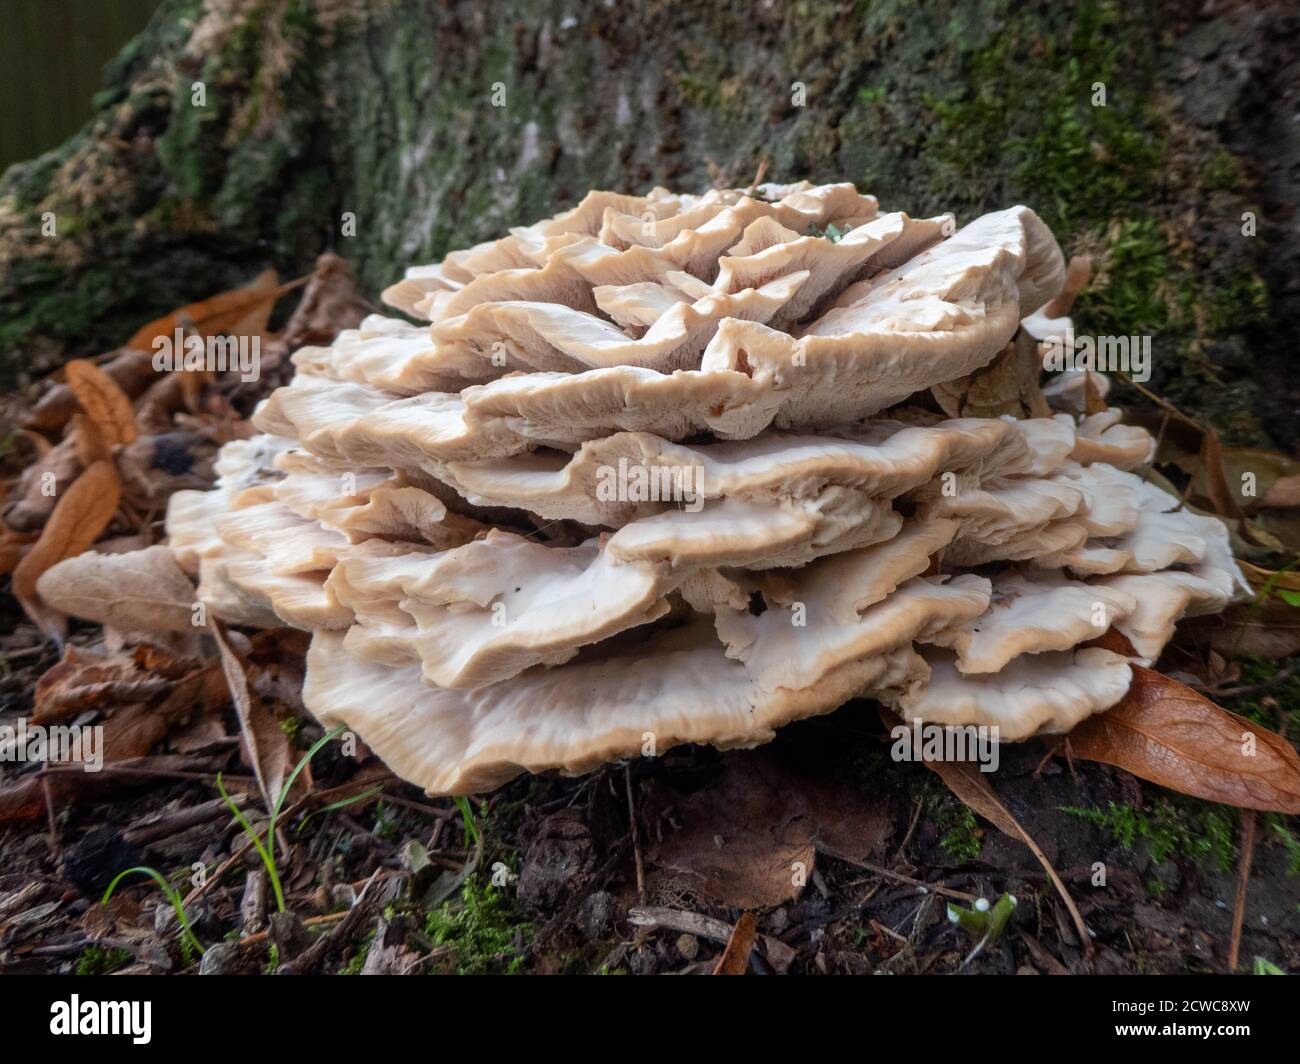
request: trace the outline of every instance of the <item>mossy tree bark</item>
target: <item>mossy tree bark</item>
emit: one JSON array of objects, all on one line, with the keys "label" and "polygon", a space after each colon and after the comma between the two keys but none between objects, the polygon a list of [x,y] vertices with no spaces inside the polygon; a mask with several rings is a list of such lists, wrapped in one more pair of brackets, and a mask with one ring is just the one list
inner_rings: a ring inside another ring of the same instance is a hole
[{"label": "mossy tree bark", "polygon": [[[962,5],[891,0],[671,4],[657,0],[582,5],[538,0],[506,6],[463,0],[166,0],[147,30],[112,63],[91,124],[56,151],[8,171],[0,181],[0,373],[9,383],[47,370],[66,357],[111,348],[152,315],[243,281],[265,265],[301,273],[325,247],[347,255],[372,293],[402,268],[572,204],[589,186],[639,190],[656,183],[699,189],[715,182],[747,183],[766,157],[770,179],[853,180],[891,209],[956,212],[962,222],[982,210],[1024,201],[1043,212],[1069,251],[1092,252],[1100,272],[1081,306],[1079,328],[1104,334],[1155,334],[1154,387],[1221,426],[1233,442],[1296,444],[1300,379],[1290,368],[1292,338],[1300,321],[1295,205],[1300,128],[1295,122],[1300,19],[1277,6],[1208,15],[1202,3],[973,1]],[[1242,234],[1245,213],[1254,215],[1256,236]]]}]

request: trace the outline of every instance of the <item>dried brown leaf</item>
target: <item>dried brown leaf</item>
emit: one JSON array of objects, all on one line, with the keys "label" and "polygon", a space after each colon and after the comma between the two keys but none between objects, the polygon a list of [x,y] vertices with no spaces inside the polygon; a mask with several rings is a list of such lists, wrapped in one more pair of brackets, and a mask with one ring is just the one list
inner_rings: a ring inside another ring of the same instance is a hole
[{"label": "dried brown leaf", "polygon": [[275,270],[267,270],[247,285],[184,306],[144,326],[135,333],[124,347],[151,352],[156,337],[172,338],[177,328],[184,328],[187,323],[205,337],[227,333],[240,324],[261,321],[262,325],[255,331],[262,332],[274,304],[282,294],[304,284],[308,278],[301,278],[277,286]]},{"label": "dried brown leaf", "polygon": [[1261,506],[1271,508],[1284,508],[1300,506],[1300,474],[1294,474],[1279,478],[1270,485],[1260,502]]},{"label": "dried brown leaf", "polygon": [[100,461],[87,468],[62,494],[40,536],[14,570],[12,584],[13,592],[29,615],[48,634],[61,635],[61,621],[42,605],[36,586],[39,577],[60,561],[78,555],[94,543],[112,519],[119,503],[121,486],[117,471],[110,462]]},{"label": "dried brown leaf", "polygon": [[1092,370],[1085,370],[1085,414],[1090,416],[1094,414],[1104,412],[1108,407],[1100,386]]},{"label": "dried brown leaf", "polygon": [[278,345],[293,350],[306,345],[320,345],[329,343],[343,330],[355,327],[374,308],[368,302],[357,284],[355,276],[348,262],[333,252],[324,252],[315,261],[313,272],[301,299],[281,334]]},{"label": "dried brown leaf", "polygon": [[[1221,448],[1221,456],[1226,482],[1242,510],[1251,511],[1262,508],[1283,508],[1300,504],[1300,462],[1279,451],[1255,448]],[[1180,452],[1175,455],[1178,464],[1194,475],[1192,489],[1195,496],[1208,498],[1210,494],[1204,471],[1195,460]]]},{"label": "dried brown leaf", "polygon": [[1285,739],[1245,718],[1218,707],[1199,693],[1153,670],[1133,666],[1134,679],[1128,694],[1117,706],[1084,722],[1070,734],[1070,746],[1076,756],[1111,764],[1157,784],[1193,796],[1237,807],[1294,814],[1300,812],[1300,757]]},{"label": "dried brown leaf", "polygon": [[290,767],[290,750],[288,737],[261,700],[252,697],[243,663],[233,649],[221,623],[213,619],[210,628],[219,649],[222,667],[240,726],[246,761],[253,770],[268,809],[274,806]]},{"label": "dried brown leaf", "polygon": [[4,522],[16,532],[40,532],[59,500],[57,494],[49,494],[49,485],[62,486],[70,484],[85,467],[78,457],[78,440],[71,434],[58,444],[50,448],[35,461],[24,469],[17,489],[18,499],[4,511]]},{"label": "dried brown leaf", "polygon": [[1277,589],[1295,591],[1300,591],[1300,571],[1275,571],[1262,568],[1245,561],[1238,559],[1237,564],[1252,586],[1257,589],[1267,586]]},{"label": "dried brown leaf", "polygon": [[1288,657],[1300,652],[1300,611],[1275,596],[1269,596],[1264,602],[1230,607],[1221,614],[1194,618],[1181,626],[1185,635],[1197,643],[1206,643],[1230,660],[1251,656],[1272,660]]},{"label": "dried brown leaf", "polygon": [[100,435],[111,444],[128,444],[138,435],[132,401],[115,381],[96,365],[84,360],[72,360],[65,367],[66,381],[82,409],[98,430]]},{"label": "dried brown leaf", "polygon": [[[96,363],[131,398],[139,396],[157,376],[152,364],[153,349],[135,350],[121,349],[95,359]],[[33,429],[51,433],[61,430],[78,408],[76,397],[66,383],[56,383],[36,404],[24,419],[24,424]]]},{"label": "dried brown leaf", "polygon": [[757,933],[756,921],[752,913],[746,912],[739,918],[713,971],[712,975],[743,975],[748,971]]},{"label": "dried brown leaf", "polygon": [[1097,647],[1108,650],[1127,658],[1137,657],[1137,652],[1127,637],[1112,627],[1108,629],[1103,635],[1084,644],[1089,647]]},{"label": "dried brown leaf", "polygon": [[[724,755],[718,775],[705,786],[670,801],[673,822],[681,826],[652,842],[646,855],[652,870],[718,903],[743,908],[762,908],[798,897],[814,869],[817,845],[854,861],[866,858],[889,826],[887,811],[815,774],[787,764],[768,751],[736,751]],[[654,795],[646,800],[651,809],[661,796]]]},{"label": "dried brown leaf", "polygon": [[950,417],[996,417],[1006,414],[1019,417],[1049,416],[1050,411],[1038,383],[1042,367],[1037,344],[1028,334],[1022,331],[985,367],[957,380],[936,385],[930,390],[934,399]]},{"label": "dried brown leaf", "polygon": [[45,815],[45,803],[41,780],[36,774],[30,774],[0,786],[0,825],[35,820]]},{"label": "dried brown leaf", "polygon": [[37,591],[44,602],[65,613],[130,632],[193,631],[194,588],[167,547],[153,546],[144,550],[110,555],[88,552],[56,564],[38,579]]},{"label": "dried brown leaf", "polygon": [[31,533],[19,533],[7,529],[0,536],[0,576],[6,575],[14,569],[37,537]]},{"label": "dried brown leaf", "polygon": [[[1241,520],[1243,515],[1238,499],[1238,494],[1229,486],[1223,449],[1217,431],[1212,427],[1205,427],[1204,432],[1202,452],[1206,491],[1215,512],[1222,517]],[[1243,531],[1248,527],[1243,521]]]},{"label": "dried brown leaf", "polygon": [[84,468],[98,461],[112,459],[113,442],[103,427],[80,411],[73,415],[71,431],[68,436],[74,447],[77,458]]},{"label": "dried brown leaf", "polygon": [[158,648],[143,644],[126,653],[98,654],[67,645],[60,661],[45,671],[35,684],[32,722],[42,724],[64,719],[88,711],[106,712],[121,704],[148,701],[171,693],[178,682],[215,667],[195,659],[175,656]]}]

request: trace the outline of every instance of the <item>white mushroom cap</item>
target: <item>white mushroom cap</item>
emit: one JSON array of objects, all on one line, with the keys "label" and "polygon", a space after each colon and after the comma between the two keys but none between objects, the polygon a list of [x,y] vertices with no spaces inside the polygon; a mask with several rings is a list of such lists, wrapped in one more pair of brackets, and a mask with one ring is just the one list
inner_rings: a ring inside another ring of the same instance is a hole
[{"label": "white mushroom cap", "polygon": [[672,510],[627,524],[610,538],[607,549],[621,561],[667,562],[679,567],[741,566],[756,569],[801,565],[817,557],[891,539],[903,523],[887,502],[869,499],[863,492],[831,486],[808,498],[753,499],[725,498],[696,511]]},{"label": "white mushroom cap", "polygon": [[353,653],[390,663],[421,662],[426,683],[444,687],[477,687],[503,680],[537,663],[558,664],[572,657],[579,648],[663,616],[670,608],[663,596],[672,586],[665,567],[617,562],[594,542],[575,548],[555,548],[495,530],[484,539],[416,561],[357,555],[340,563],[328,581],[340,601],[355,610],[359,624],[348,632],[347,646]]},{"label": "white mushroom cap", "polygon": [[[1151,461],[1155,450],[1155,441],[1147,431],[1139,426],[1123,425],[1119,423],[1123,413],[1115,408],[1083,417],[1077,428],[1076,445],[1071,457],[1081,463],[1104,462],[1121,469],[1131,469]],[[1060,414],[1057,418],[1068,418],[1068,415]]]},{"label": "white mushroom cap", "polygon": [[1097,647],[1026,655],[1014,659],[999,672],[972,676],[959,673],[952,653],[940,650],[926,650],[923,655],[931,670],[928,682],[917,684],[898,700],[898,709],[906,720],[945,725],[975,725],[996,726],[1001,740],[1020,740],[1036,735],[1064,733],[1092,714],[1111,708],[1127,693],[1132,674],[1129,664],[1122,656]]},{"label": "white mushroom cap", "polygon": [[[747,440],[696,445],[675,444],[648,433],[618,433],[582,445],[576,454],[537,453],[473,462],[449,462],[439,468],[440,477],[476,503],[524,508],[548,518],[564,518],[617,527],[634,518],[686,501],[736,497],[806,496],[832,484],[856,489],[887,500],[930,481],[944,472],[974,470],[983,476],[1020,471],[1031,459],[1021,437],[1003,422],[964,418],[928,427],[911,427],[896,423],[873,423],[870,432],[845,430],[842,436],[765,433]],[[613,491],[618,485],[639,490]]]},{"label": "white mushroom cap", "polygon": [[689,742],[709,743],[723,748],[754,745],[772,739],[776,728],[794,719],[825,712],[866,690],[904,686],[925,668],[908,644],[884,657],[852,662],[804,689],[770,688],[758,683],[741,663],[728,660],[713,638],[711,625],[701,622],[607,654],[577,659],[558,669],[533,669],[502,683],[470,691],[430,688],[421,683],[417,667],[391,668],[355,657],[344,648],[341,635],[318,631],[309,652],[304,702],[326,726],[347,723],[398,774],[435,794],[469,793],[494,787],[523,772],[558,768],[570,773],[587,772],[604,762]]},{"label": "white mushroom cap", "polygon": [[1021,655],[1066,650],[1104,634],[1108,628],[1127,619],[1137,609],[1137,600],[1116,587],[1092,586],[1054,573],[1033,574],[1010,572],[994,578],[992,599],[987,611],[976,617],[946,626],[927,641],[957,651],[957,670],[966,675],[996,673]]}]

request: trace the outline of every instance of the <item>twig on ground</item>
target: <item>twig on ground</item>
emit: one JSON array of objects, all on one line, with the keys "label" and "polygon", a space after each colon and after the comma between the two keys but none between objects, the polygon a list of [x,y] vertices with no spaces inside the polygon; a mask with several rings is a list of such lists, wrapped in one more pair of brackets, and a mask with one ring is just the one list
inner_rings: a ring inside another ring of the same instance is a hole
[{"label": "twig on ground", "polygon": [[1256,820],[1256,815],[1254,809],[1244,809],[1242,816],[1242,839],[1231,938],[1228,959],[1228,972],[1235,972],[1238,966],[1246,903],[1246,897],[1253,857]]},{"label": "twig on ground", "polygon": [[970,894],[948,888],[941,884],[929,883],[872,863],[853,859],[819,844],[817,849],[829,856],[846,863],[861,870],[870,872],[921,889],[927,892],[971,903],[975,900],[975,896]]},{"label": "twig on ground", "polygon": [[634,803],[630,763],[625,768],[625,778],[628,810],[634,856],[635,870],[639,904],[644,906],[646,901],[646,892],[644,868],[639,839],[639,833]]},{"label": "twig on ground", "polygon": [[[656,906],[652,907],[639,907],[629,910],[629,921],[636,927],[673,930],[724,944],[730,940],[733,928],[726,922],[689,911]],[[796,950],[770,935],[759,934],[758,938],[767,959],[779,970],[784,971],[795,958]]]}]

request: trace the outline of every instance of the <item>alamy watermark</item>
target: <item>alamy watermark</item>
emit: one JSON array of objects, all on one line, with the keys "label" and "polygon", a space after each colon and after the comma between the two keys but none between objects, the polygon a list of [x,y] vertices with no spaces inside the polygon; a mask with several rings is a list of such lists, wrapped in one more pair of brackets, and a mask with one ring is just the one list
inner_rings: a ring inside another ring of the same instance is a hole
[{"label": "alamy watermark", "polygon": [[187,336],[182,328],[176,327],[173,336],[159,335],[153,341],[154,352],[152,365],[155,372],[206,371],[217,373],[237,371],[242,382],[251,383],[260,379],[261,336],[202,336],[192,333]]},{"label": "alamy watermark", "polygon": [[1147,382],[1151,376],[1152,347],[1150,335],[1118,336],[1075,335],[1072,328],[1066,330],[1064,336],[1051,336],[1044,340],[1043,368],[1051,372],[1076,371],[1123,372],[1136,382]]},{"label": "alamy watermark", "polygon": [[892,727],[890,734],[894,742],[890,753],[893,760],[900,762],[923,761],[970,762],[977,764],[982,772],[995,772],[1000,763],[999,729],[997,725],[943,725],[927,723],[918,719],[908,724],[902,723]]},{"label": "alamy watermark", "polygon": [[148,1001],[120,1000],[116,1001],[82,1000],[78,994],[72,994],[69,1000],[57,1000],[51,1003],[49,1031],[52,1035],[91,1036],[130,1036],[133,1044],[142,1045],[151,1042],[151,1021],[152,1003]]},{"label": "alamy watermark", "polygon": [[704,505],[703,468],[698,466],[654,466],[632,465],[626,457],[620,457],[617,466],[603,465],[597,468],[596,499],[601,502],[671,502],[681,504],[681,508],[690,512],[698,512]]},{"label": "alamy watermark", "polygon": [[80,764],[86,772],[99,772],[103,766],[103,726],[58,725],[54,726],[31,725],[21,718],[16,726],[0,726],[0,763],[36,762]]}]

